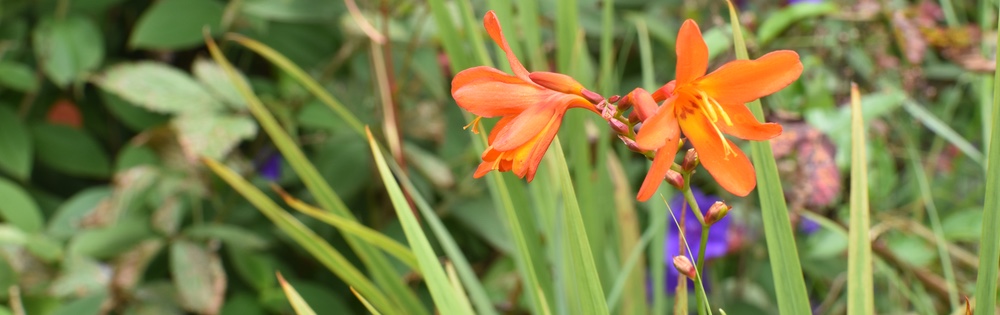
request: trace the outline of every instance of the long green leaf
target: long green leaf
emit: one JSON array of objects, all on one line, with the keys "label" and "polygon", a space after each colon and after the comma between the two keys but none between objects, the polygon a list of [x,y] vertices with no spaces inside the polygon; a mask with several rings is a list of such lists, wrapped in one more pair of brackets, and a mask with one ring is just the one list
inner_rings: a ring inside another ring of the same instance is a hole
[{"label": "long green leaf", "polygon": [[[996,303],[998,269],[996,267],[1000,261],[1000,192],[1000,164],[1000,146],[996,143],[1000,136],[1000,70],[995,71],[992,114],[989,129],[991,129],[987,158],[985,200],[983,211],[982,233],[979,248],[979,267],[975,295],[978,306],[975,310],[975,315],[994,314]],[[997,26],[998,33],[997,38],[1000,41],[1000,22]],[[1000,58],[1000,50],[995,54]]]},{"label": "long green leaf", "polygon": [[903,108],[914,117],[921,121],[926,127],[946,140],[956,147],[970,158],[982,165],[985,165],[982,153],[945,123],[921,106],[915,103],[911,100],[907,100],[903,102]]},{"label": "long green leaf", "polygon": [[381,315],[381,313],[371,305],[369,301],[366,299],[352,287],[350,289],[351,291],[359,300],[372,315]]},{"label": "long green leaf", "polygon": [[370,298],[379,308],[399,314],[401,310],[385,295],[338,251],[310,229],[285,211],[262,192],[231,169],[211,159],[206,158],[202,161],[216,174],[238,192],[273,222],[280,229],[288,235],[347,284],[356,288]]},{"label": "long green leaf", "polygon": [[408,241],[415,254],[426,284],[439,312],[443,314],[472,314],[472,310],[467,301],[461,301],[458,297],[465,297],[464,293],[456,292],[453,287],[439,261],[405,196],[392,174],[380,149],[370,131],[366,129],[368,140],[378,169],[396,213]]},{"label": "long green leaf", "polygon": [[569,172],[558,136],[551,145],[550,166],[559,172],[559,181],[562,188],[564,207],[564,220],[565,226],[562,239],[565,243],[563,254],[568,262],[564,267],[569,268],[565,272],[565,279],[569,298],[579,302],[570,301],[570,314],[608,314],[608,309],[591,248],[586,229]]},{"label": "long green leaf", "polygon": [[284,279],[280,272],[276,274],[280,284],[285,294],[297,315],[316,315],[316,313],[291,285]]},{"label": "long green leaf", "polygon": [[282,198],[289,206],[309,216],[335,227],[346,235],[351,235],[359,238],[374,246],[379,248],[400,260],[410,268],[414,270],[419,270],[416,257],[410,249],[391,238],[375,230],[361,224],[355,221],[351,221],[312,206],[281,191],[278,191]]},{"label": "long green leaf", "polygon": [[[420,194],[412,194],[411,197],[431,231],[433,232],[441,247],[451,261],[459,277],[462,281],[471,300],[476,309],[477,314],[486,315],[496,314],[496,311],[489,298],[483,285],[479,280],[459,246],[430,205]],[[391,169],[398,179],[404,191],[417,191],[409,177],[400,167],[389,160]]]},{"label": "long green leaf", "polygon": [[[306,186],[315,197],[320,206],[346,219],[357,221],[353,214],[323,178],[290,136],[252,91],[247,82],[239,79],[234,68],[223,55],[213,40],[206,38],[206,43],[213,58],[225,71],[237,89],[247,102],[247,107]],[[389,293],[389,297],[398,303],[397,307],[419,314],[426,314],[427,310],[418,299],[413,291],[408,288],[386,257],[356,237],[346,236],[345,239],[364,264],[376,282]],[[258,53],[305,84],[307,88],[315,94],[325,103],[333,107],[336,112],[339,107],[343,112],[337,111],[350,125],[352,114],[341,106],[335,106],[339,103],[303,71],[277,52],[258,42],[236,35],[231,35],[230,38]]]},{"label": "long green leaf", "polygon": [[848,314],[874,314],[874,293],[872,263],[872,251],[869,233],[870,223],[868,189],[868,172],[866,150],[866,135],[864,127],[860,95],[856,84],[852,83],[851,94],[851,133],[852,137],[851,154],[850,220],[848,248]]},{"label": "long green leaf", "polygon": [[[789,221],[788,210],[773,153],[769,142],[763,141],[751,143],[751,153],[756,172],[757,182],[757,193],[760,200],[763,225],[780,314],[810,314],[811,310],[793,233]],[[745,60],[749,58],[739,21],[737,12],[732,3],[728,2],[737,58]],[[759,99],[748,104],[757,120],[763,120],[763,109]]]}]

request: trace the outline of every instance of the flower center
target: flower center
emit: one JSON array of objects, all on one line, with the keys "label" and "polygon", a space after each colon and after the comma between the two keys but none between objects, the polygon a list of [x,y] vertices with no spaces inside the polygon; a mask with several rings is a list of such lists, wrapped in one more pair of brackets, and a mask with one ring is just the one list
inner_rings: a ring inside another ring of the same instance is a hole
[{"label": "flower center", "polygon": [[693,114],[695,110],[699,111],[709,120],[714,132],[724,149],[724,160],[728,160],[730,153],[734,156],[739,154],[732,148],[717,124],[720,119],[728,126],[734,125],[731,119],[725,110],[718,101],[708,95],[703,91],[691,86],[683,86],[674,91],[684,100],[678,103],[679,119],[685,119],[688,114]]}]

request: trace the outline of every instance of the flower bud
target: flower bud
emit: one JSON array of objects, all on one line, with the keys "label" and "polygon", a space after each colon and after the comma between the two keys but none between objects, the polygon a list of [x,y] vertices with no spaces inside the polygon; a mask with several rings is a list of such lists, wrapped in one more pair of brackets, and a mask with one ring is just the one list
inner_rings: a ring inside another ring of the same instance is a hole
[{"label": "flower bud", "polygon": [[601,113],[602,118],[606,120],[612,120],[615,115],[616,117],[617,111],[616,107],[612,106],[605,106]]},{"label": "flower bud", "polygon": [[605,99],[599,94],[595,92],[586,89],[582,89],[581,91],[581,95],[589,101],[594,104],[596,104],[605,101]]},{"label": "flower bud", "polygon": [[637,112],[635,111],[631,111],[628,117],[628,119],[630,124],[636,124],[641,121],[640,120]]},{"label": "flower bud", "polygon": [[529,72],[529,78],[535,83],[549,89],[559,92],[570,94],[582,95],[584,88],[581,84],[571,77],[563,74],[548,72]]},{"label": "flower bud", "polygon": [[[673,170],[667,170],[666,174],[665,179],[668,183],[674,187],[679,190],[683,190],[685,182],[683,176],[679,173]],[[661,148],[662,151],[667,148]]]},{"label": "flower bud", "polygon": [[699,163],[699,158],[697,152],[692,148],[686,151],[686,153],[681,165],[683,170],[687,172],[691,172],[696,168]]},{"label": "flower bud", "polygon": [[716,201],[710,208],[706,214],[704,219],[707,225],[711,225],[719,221],[725,217],[732,208],[726,204],[722,201]]},{"label": "flower bud", "polygon": [[618,95],[614,95],[609,98],[608,97],[608,102],[611,103],[617,103],[621,98],[622,97]]},{"label": "flower bud", "polygon": [[673,264],[676,269],[679,273],[684,275],[693,280],[697,278],[697,271],[695,266],[688,257],[682,255],[680,256],[675,256],[673,259]]},{"label": "flower bud", "polygon": [[608,122],[611,128],[616,132],[620,134],[628,134],[629,130],[629,126],[626,124],[617,119],[613,119],[608,120]]},{"label": "flower bud", "polygon": [[634,152],[641,153],[644,151],[640,148],[639,149],[637,144],[633,139],[629,138],[624,135],[617,136],[621,139],[628,149]]}]

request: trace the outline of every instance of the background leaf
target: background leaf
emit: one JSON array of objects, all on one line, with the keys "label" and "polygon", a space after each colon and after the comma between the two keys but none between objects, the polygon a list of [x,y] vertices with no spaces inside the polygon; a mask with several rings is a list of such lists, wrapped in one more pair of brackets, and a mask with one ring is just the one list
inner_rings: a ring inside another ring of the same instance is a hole
[{"label": "background leaf", "polygon": [[105,178],[109,176],[111,167],[106,151],[93,139],[91,135],[63,125],[37,124],[30,127],[37,150],[38,159],[46,166],[71,175],[98,178]]},{"label": "background leaf", "polygon": [[105,55],[103,37],[97,26],[90,19],[79,16],[69,16],[61,19],[47,18],[35,29],[33,40],[36,56],[40,60],[45,74],[56,84],[60,86],[66,86],[81,75],[99,66]]},{"label": "background leaf", "polygon": [[170,267],[173,280],[185,309],[200,313],[215,314],[221,308],[226,289],[226,275],[221,264],[221,261],[216,253],[210,251],[203,246],[184,240],[177,240],[171,244],[170,253]]},{"label": "background leaf", "polygon": [[39,87],[38,83],[35,79],[35,74],[33,69],[25,64],[4,60],[0,61],[0,86],[5,86],[18,91],[25,92],[31,92],[36,91]]},{"label": "background leaf", "polygon": [[257,126],[251,118],[243,116],[201,114],[203,115],[183,115],[172,119],[172,125],[178,134],[180,143],[185,155],[192,161],[202,156],[220,159],[241,141],[255,136],[257,132]]},{"label": "background leaf", "polygon": [[129,42],[131,47],[146,49],[175,50],[199,46],[203,43],[202,30],[207,26],[213,36],[221,33],[222,29],[220,24],[224,9],[223,3],[213,0],[162,0],[156,2],[142,14],[131,34]]},{"label": "background leaf", "polygon": [[165,113],[203,113],[216,111],[223,108],[221,103],[203,86],[193,79],[186,73],[162,63],[148,62],[120,63],[110,68],[95,82],[103,89],[120,97],[125,100],[154,112]]},{"label": "background leaf", "polygon": [[31,140],[31,135],[28,130],[13,111],[0,105],[0,126],[3,126],[4,131],[0,133],[0,170],[9,173],[14,177],[21,180],[26,180],[31,174],[33,149]]},{"label": "background leaf", "polygon": [[44,221],[42,214],[38,206],[28,193],[24,191],[21,187],[12,182],[0,177],[0,215],[2,215],[5,221],[15,226],[28,233],[35,232],[40,230]]}]

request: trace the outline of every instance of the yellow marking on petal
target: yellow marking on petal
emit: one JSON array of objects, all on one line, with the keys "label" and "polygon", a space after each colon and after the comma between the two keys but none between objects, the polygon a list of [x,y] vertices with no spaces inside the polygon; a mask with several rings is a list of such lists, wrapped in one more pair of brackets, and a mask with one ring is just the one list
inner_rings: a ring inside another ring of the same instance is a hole
[{"label": "yellow marking on petal", "polygon": [[[699,91],[700,95],[702,98],[704,105],[709,106],[707,107],[718,109],[718,111],[721,115],[723,119],[728,126],[732,126],[734,125],[731,119],[728,115],[724,108],[719,104],[717,100],[708,96],[704,91]],[[713,117],[713,123],[718,121],[717,117]]]},{"label": "yellow marking on petal", "polygon": [[475,116],[477,117],[473,119],[473,121],[463,127],[463,130],[468,130],[471,126],[473,134],[479,134],[479,128],[480,120],[483,118],[480,116]]}]

